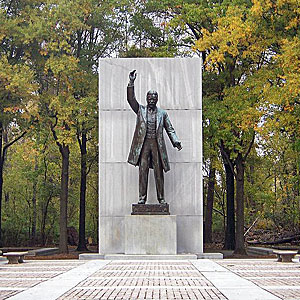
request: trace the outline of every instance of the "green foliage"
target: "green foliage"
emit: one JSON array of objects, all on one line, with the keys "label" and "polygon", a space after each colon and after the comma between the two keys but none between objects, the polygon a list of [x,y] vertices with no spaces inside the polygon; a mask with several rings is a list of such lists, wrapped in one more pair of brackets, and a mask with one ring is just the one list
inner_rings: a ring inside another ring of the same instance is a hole
[{"label": "green foliage", "polygon": [[56,142],[70,148],[69,204],[68,209],[69,224],[78,227],[80,174],[79,168],[81,156],[78,142],[84,133],[88,136],[87,153],[88,176],[87,193],[87,236],[97,237],[98,215],[98,174],[97,166],[98,144],[98,112],[97,101],[98,93],[97,62],[100,57],[165,57],[202,55],[204,60],[203,99],[204,159],[206,165],[213,160],[217,171],[215,193],[214,230],[223,231],[226,193],[225,188],[225,178],[220,152],[221,142],[228,149],[233,163],[242,154],[245,171],[244,190],[246,226],[250,225],[259,215],[261,227],[273,226],[298,230],[300,225],[300,132],[299,128],[300,104],[300,42],[299,27],[300,13],[298,0],[238,0],[230,1],[184,0],[114,1],[102,0],[38,0],[8,1],[1,0],[0,6],[0,119],[5,139],[2,146],[6,145],[26,129],[27,137],[19,141],[7,152],[4,167],[3,214],[3,228],[5,244],[12,240],[24,244],[31,239],[34,216],[34,196],[36,192],[37,238],[42,243],[57,242],[59,231],[58,219],[61,163]]}]

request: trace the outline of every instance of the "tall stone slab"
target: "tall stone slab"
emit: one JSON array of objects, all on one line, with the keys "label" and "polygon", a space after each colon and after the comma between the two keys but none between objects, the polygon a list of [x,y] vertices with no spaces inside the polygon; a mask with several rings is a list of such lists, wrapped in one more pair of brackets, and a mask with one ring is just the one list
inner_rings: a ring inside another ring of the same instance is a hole
[{"label": "tall stone slab", "polygon": [[[159,99],[157,105],[167,111],[169,116],[183,147],[181,151],[173,148],[166,134],[165,137],[171,170],[165,174],[165,199],[170,205],[170,215],[176,215],[177,229],[177,253],[203,253],[203,221],[202,158],[202,101],[201,58],[141,58],[123,59],[100,59],[99,70],[99,107],[100,111],[99,126],[100,153],[99,162],[99,254],[125,253],[125,216],[131,214],[131,204],[138,202],[138,169],[127,163],[127,159],[135,127],[136,115],[130,108],[126,99],[126,90],[129,72],[137,69],[137,78],[135,82],[135,91],[138,102],[146,105],[146,92],[151,89],[158,91]],[[153,171],[151,170],[149,176],[148,199],[147,203],[157,203]]]}]

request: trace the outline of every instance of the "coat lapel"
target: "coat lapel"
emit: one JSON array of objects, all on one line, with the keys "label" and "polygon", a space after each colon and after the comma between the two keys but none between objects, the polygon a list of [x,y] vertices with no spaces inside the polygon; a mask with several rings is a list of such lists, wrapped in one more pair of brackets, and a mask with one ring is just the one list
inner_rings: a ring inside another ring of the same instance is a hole
[{"label": "coat lapel", "polygon": [[147,108],[143,106],[141,106],[141,111],[142,119],[143,117],[145,124],[147,121]]},{"label": "coat lapel", "polygon": [[[162,111],[161,109],[157,107],[156,120],[156,130],[158,130],[160,123],[162,120]],[[141,114],[143,119],[146,124],[147,122],[147,107],[145,106],[141,106]]]},{"label": "coat lapel", "polygon": [[162,118],[162,116],[161,109],[157,108],[156,121],[156,130],[158,130],[160,122],[161,122]]}]

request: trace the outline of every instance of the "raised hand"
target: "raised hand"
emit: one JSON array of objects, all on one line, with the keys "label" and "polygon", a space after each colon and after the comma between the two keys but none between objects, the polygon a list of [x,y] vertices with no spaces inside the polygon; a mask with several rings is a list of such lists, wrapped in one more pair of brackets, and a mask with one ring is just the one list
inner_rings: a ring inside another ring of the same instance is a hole
[{"label": "raised hand", "polygon": [[136,70],[133,70],[133,71],[129,73],[129,84],[132,85],[133,85],[137,75],[136,72]]}]

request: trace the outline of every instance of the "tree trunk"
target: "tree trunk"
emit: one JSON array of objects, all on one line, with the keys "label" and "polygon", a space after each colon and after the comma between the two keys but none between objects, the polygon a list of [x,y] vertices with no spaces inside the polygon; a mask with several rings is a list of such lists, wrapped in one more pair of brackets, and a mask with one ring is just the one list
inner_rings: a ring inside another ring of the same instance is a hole
[{"label": "tree trunk", "polygon": [[60,206],[60,230],[59,245],[59,249],[60,253],[67,253],[68,251],[67,238],[67,212],[68,194],[68,190],[69,168],[69,146],[63,145],[59,146],[62,159],[61,182]]},{"label": "tree trunk", "polygon": [[32,201],[33,211],[32,222],[31,233],[31,237],[32,245],[35,245],[36,239],[36,222],[37,218],[36,203],[37,185],[37,184],[35,181],[33,184],[33,192]]},{"label": "tree trunk", "polygon": [[212,216],[213,208],[214,196],[215,176],[215,169],[213,165],[213,162],[211,161],[208,184],[207,197],[206,209],[205,218],[205,228],[204,239],[206,243],[211,243],[212,241]]},{"label": "tree trunk", "polygon": [[237,207],[236,214],[237,221],[236,222],[236,242],[234,254],[246,254],[244,239],[244,174],[245,170],[244,161],[241,153],[239,153],[236,160],[236,203]]},{"label": "tree trunk", "polygon": [[1,121],[0,124],[0,247],[3,247],[2,236],[2,203],[3,185],[3,166],[4,162],[3,151],[2,145],[3,147],[3,126]]},{"label": "tree trunk", "polygon": [[[37,210],[36,205],[37,187],[37,177],[35,177],[33,184],[33,193],[32,200],[33,214],[32,221],[31,236],[31,240],[33,245],[35,245],[36,241],[36,232]],[[35,171],[37,171],[38,170],[37,157],[35,160]]]},{"label": "tree trunk", "polygon": [[231,168],[229,164],[224,162],[224,166],[226,175],[226,204],[227,202],[226,211],[226,221],[225,238],[225,242],[224,249],[229,250],[234,250],[235,248],[235,217],[234,196],[234,175]]},{"label": "tree trunk", "polygon": [[[255,184],[254,179],[255,167],[255,163],[254,159],[249,162],[249,182],[251,185],[252,186]],[[247,207],[252,207],[252,208],[256,206],[254,199],[254,195],[251,193],[248,195],[249,201],[247,201],[245,200]]]},{"label": "tree trunk", "polygon": [[81,156],[81,171],[80,192],[80,204],[79,225],[79,240],[78,244],[77,251],[86,251],[88,250],[86,246],[85,237],[85,215],[86,215],[85,211],[86,197],[86,191],[87,169],[87,139],[86,132],[84,129],[81,134],[82,136],[81,142],[78,134],[78,141],[80,146]]},{"label": "tree trunk", "polygon": [[47,217],[48,209],[49,204],[52,198],[52,193],[51,193],[48,198],[46,202],[45,206],[43,206],[42,210],[42,214],[41,231],[42,241],[42,245],[45,245],[46,243],[46,231],[45,233],[46,225],[46,221]]},{"label": "tree trunk", "polygon": [[230,157],[230,151],[224,145],[223,141],[221,141],[220,146],[221,153],[225,171],[226,177],[226,219],[225,240],[224,249],[229,250],[235,250],[235,219],[234,196],[234,171],[233,169],[234,165]]}]

